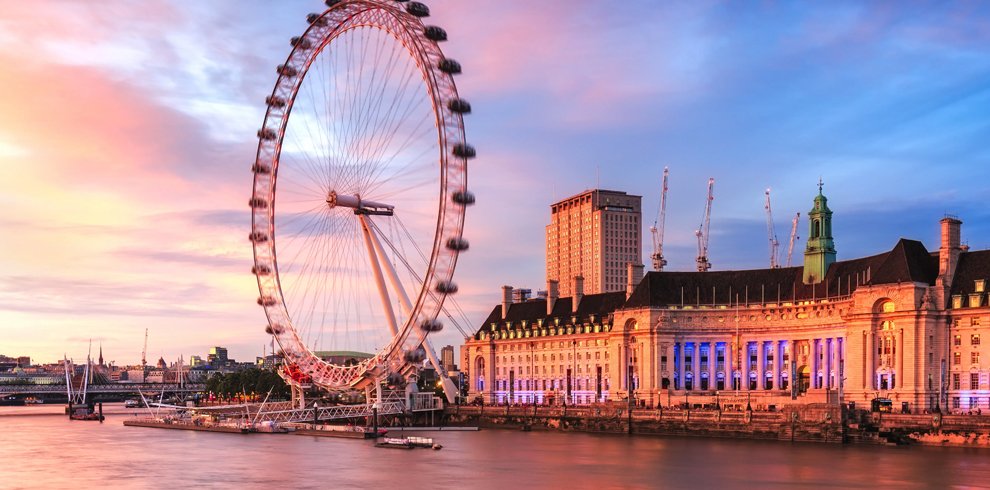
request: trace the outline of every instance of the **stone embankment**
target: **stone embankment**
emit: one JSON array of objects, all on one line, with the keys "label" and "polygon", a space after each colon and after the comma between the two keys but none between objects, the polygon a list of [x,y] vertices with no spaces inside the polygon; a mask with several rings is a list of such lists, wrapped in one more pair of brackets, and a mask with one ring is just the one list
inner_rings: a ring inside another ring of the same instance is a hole
[{"label": "stone embankment", "polygon": [[892,445],[912,444],[990,448],[990,416],[962,415],[872,413],[861,410],[851,411],[840,405],[821,405],[787,406],[778,411],[722,411],[710,409],[635,409],[630,412],[626,406],[606,405],[572,407],[520,406],[451,406],[445,412],[445,424],[528,430],[544,430],[733,438],[790,441]]},{"label": "stone embankment", "polygon": [[454,425],[474,425],[491,428],[517,428],[523,430],[546,430],[737,438],[753,439],[839,443],[843,441],[840,406],[821,406],[789,407],[775,412],[668,409],[635,409],[630,412],[627,407],[612,405],[584,407],[478,406],[461,406],[449,407],[446,412],[447,423]]}]

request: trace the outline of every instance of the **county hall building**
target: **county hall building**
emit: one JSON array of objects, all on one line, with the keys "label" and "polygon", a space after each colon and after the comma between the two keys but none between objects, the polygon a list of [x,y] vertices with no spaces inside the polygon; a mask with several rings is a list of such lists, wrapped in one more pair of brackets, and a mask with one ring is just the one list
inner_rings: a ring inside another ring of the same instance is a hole
[{"label": "county hall building", "polygon": [[[990,336],[987,282],[990,277],[990,251],[971,251],[960,243],[961,221],[949,216],[941,220],[941,243],[938,251],[928,251],[920,241],[901,239],[888,252],[837,262],[827,198],[819,192],[808,215],[809,231],[803,266],[741,271],[678,272],[642,272],[644,266],[627,260],[625,287],[609,289],[611,264],[596,267],[598,292],[585,294],[585,277],[548,277],[546,293],[535,299],[503,286],[502,301],[461,348],[461,359],[469,384],[469,398],[491,403],[581,404],[631,400],[641,406],[701,405],[775,407],[790,404],[853,402],[867,405],[873,398],[889,398],[898,411],[990,409],[990,353],[980,339]],[[593,235],[608,203],[578,196],[553,205],[570,213],[575,204],[594,204],[582,226]],[[623,206],[612,206],[606,215],[628,212],[612,223],[640,223],[638,196],[622,196]],[[548,226],[548,255],[559,262],[548,270],[574,271],[573,266],[560,267],[561,256],[549,253],[551,238],[556,249],[569,235]],[[626,256],[629,235],[622,235],[620,252],[599,246],[588,248],[605,261]],[[559,294],[564,280],[570,295]],[[584,257],[570,257],[572,265]]]}]

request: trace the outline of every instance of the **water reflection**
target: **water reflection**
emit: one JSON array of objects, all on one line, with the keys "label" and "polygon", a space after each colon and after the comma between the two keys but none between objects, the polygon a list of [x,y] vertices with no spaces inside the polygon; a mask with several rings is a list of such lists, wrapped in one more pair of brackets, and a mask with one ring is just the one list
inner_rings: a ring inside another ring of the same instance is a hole
[{"label": "water reflection", "polygon": [[659,437],[505,431],[445,432],[430,434],[445,446],[442,451],[392,451],[373,448],[369,442],[288,435],[198,433],[122,426],[121,421],[136,411],[107,406],[108,420],[104,424],[68,421],[57,406],[0,407],[0,488],[91,488],[105,486],[139,488],[227,487],[358,488],[558,488],[821,488],[916,488],[979,487],[990,483],[990,451],[915,447],[902,448]]}]

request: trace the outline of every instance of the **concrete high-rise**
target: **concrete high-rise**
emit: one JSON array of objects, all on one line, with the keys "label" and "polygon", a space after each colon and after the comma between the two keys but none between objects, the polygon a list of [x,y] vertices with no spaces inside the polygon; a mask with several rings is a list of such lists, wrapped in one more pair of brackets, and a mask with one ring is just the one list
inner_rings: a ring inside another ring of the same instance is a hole
[{"label": "concrete high-rise", "polygon": [[595,189],[562,200],[551,205],[551,222],[546,228],[546,269],[548,281],[558,281],[560,297],[573,295],[574,277],[579,276],[583,277],[584,294],[624,291],[626,287],[628,264],[640,265],[642,261],[642,237],[641,196],[628,195],[624,192]]},{"label": "concrete high-rise", "polygon": [[441,364],[445,370],[453,370],[455,365],[454,360],[454,348],[450,345],[446,345],[441,350]]}]

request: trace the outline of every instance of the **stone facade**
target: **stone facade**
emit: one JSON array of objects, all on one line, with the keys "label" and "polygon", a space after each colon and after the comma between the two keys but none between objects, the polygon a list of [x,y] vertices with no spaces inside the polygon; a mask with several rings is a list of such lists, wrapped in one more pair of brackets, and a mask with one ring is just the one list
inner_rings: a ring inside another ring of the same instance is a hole
[{"label": "stone facade", "polygon": [[[902,239],[888,252],[864,258],[829,263],[826,273],[808,282],[805,267],[715,272],[650,272],[640,282],[630,266],[627,292],[583,295],[579,281],[572,282],[573,297],[555,297],[556,282],[548,283],[549,297],[514,304],[505,298],[461,349],[461,359],[469,384],[469,398],[481,397],[486,403],[584,404],[609,401],[630,401],[641,406],[700,405],[774,407],[797,404],[852,402],[866,407],[876,398],[889,399],[897,412],[990,410],[990,312],[986,285],[990,278],[990,251],[970,252],[960,244],[960,220],[944,218],[940,250],[930,254],[920,242]],[[819,223],[821,237],[831,244],[831,222]]]}]

